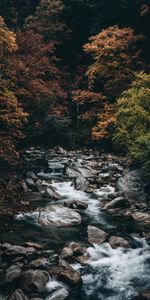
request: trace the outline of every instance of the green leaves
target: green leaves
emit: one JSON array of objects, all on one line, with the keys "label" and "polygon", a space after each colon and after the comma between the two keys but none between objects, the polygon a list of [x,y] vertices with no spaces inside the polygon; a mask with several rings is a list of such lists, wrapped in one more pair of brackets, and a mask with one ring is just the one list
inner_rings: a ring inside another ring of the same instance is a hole
[{"label": "green leaves", "polygon": [[138,74],[137,73],[135,81],[132,84],[130,88],[122,94],[122,95],[118,100],[118,111],[116,115],[116,131],[114,136],[114,140],[117,145],[122,148],[129,153],[129,155],[145,168],[146,168],[149,173],[150,169],[150,163],[149,159],[150,155],[150,76],[142,72]]}]

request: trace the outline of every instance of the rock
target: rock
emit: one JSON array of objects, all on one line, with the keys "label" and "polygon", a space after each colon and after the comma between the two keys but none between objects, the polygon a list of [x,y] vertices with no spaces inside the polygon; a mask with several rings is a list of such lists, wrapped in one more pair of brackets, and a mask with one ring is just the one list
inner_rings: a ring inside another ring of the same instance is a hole
[{"label": "rock", "polygon": [[130,248],[130,245],[128,241],[121,237],[116,236],[112,236],[109,240],[109,245],[110,243],[111,247],[115,249],[116,248],[121,247],[126,248]]},{"label": "rock", "polygon": [[135,213],[131,213],[132,218],[136,221],[139,222],[144,223],[142,224],[149,225],[150,223],[150,214],[141,212],[133,212]]},{"label": "rock", "polygon": [[80,201],[76,200],[74,201],[66,201],[64,202],[64,206],[72,209],[80,209],[84,210],[87,209],[88,205],[87,203]]},{"label": "rock", "polygon": [[22,256],[26,256],[27,254],[26,248],[21,246],[14,245],[8,248],[4,251],[4,255],[8,257]]},{"label": "rock", "polygon": [[93,244],[93,243],[96,244],[101,244],[106,241],[107,237],[108,236],[106,232],[96,227],[89,225],[88,228],[88,238],[89,242]]},{"label": "rock", "polygon": [[85,177],[83,178],[93,177],[92,168],[88,167],[85,167],[79,166],[74,162],[70,164],[66,169],[66,175],[70,178],[76,178],[80,176]]},{"label": "rock", "polygon": [[49,186],[46,190],[44,194],[44,197],[48,198],[47,197],[53,200],[59,200],[63,197],[55,190],[55,188],[51,186],[50,188]]},{"label": "rock", "polygon": [[33,247],[37,249],[38,250],[43,249],[44,246],[38,243],[32,242],[27,242],[26,241],[25,246],[29,247]]},{"label": "rock", "polygon": [[38,253],[37,252],[37,250],[33,247],[28,247],[26,248],[27,254],[27,256],[34,254]]},{"label": "rock", "polygon": [[86,253],[86,247],[81,246],[80,244],[75,242],[73,242],[69,243],[66,247],[63,248],[61,255],[62,258],[68,258],[72,256],[80,256]]},{"label": "rock", "polygon": [[73,254],[73,255],[78,256],[85,254],[87,249],[88,248],[84,247],[78,243],[74,242],[70,242],[68,245],[68,248],[72,250]]},{"label": "rock", "polygon": [[43,300],[43,298],[30,298],[30,300]]},{"label": "rock", "polygon": [[13,265],[8,268],[6,272],[6,282],[9,283],[17,279],[21,276],[22,268],[23,264],[19,263],[17,263]]},{"label": "rock", "polygon": [[28,300],[28,298],[23,292],[21,289],[18,289],[11,295],[10,300]]},{"label": "rock", "polygon": [[49,279],[49,275],[46,271],[40,270],[29,270],[22,273],[21,282],[20,284],[22,289],[26,291],[31,291],[31,290],[36,292],[40,292],[40,293],[44,291],[46,287],[46,285]]},{"label": "rock", "polygon": [[23,179],[20,183],[21,186],[23,190],[23,192],[27,193],[29,190],[27,185],[25,181]]},{"label": "rock", "polygon": [[73,252],[72,249],[71,249],[68,247],[64,247],[62,251],[61,256],[63,258],[68,258],[72,256],[73,256]]},{"label": "rock", "polygon": [[75,257],[75,260],[81,264],[82,265],[86,265],[89,259],[89,256],[79,256]]},{"label": "rock", "polygon": [[28,178],[30,178],[34,180],[37,180],[38,177],[36,175],[33,171],[28,171],[27,174]]},{"label": "rock", "polygon": [[30,300],[43,300],[43,298],[30,298]]},{"label": "rock", "polygon": [[47,258],[40,258],[38,259],[37,259],[33,261],[31,261],[30,266],[32,268],[41,268],[47,264],[49,262],[45,259]]},{"label": "rock", "polygon": [[123,197],[118,197],[114,199],[108,203],[104,206],[104,209],[109,210],[107,209],[120,208],[125,208],[130,207],[130,202],[126,199]]},{"label": "rock", "polygon": [[67,298],[69,294],[69,293],[66,288],[61,287],[61,288],[52,293],[50,296],[46,297],[46,299],[44,300],[63,300]]},{"label": "rock", "polygon": [[150,291],[146,291],[141,293],[140,292],[140,297],[142,297],[138,299],[145,300],[150,300]]},{"label": "rock", "polygon": [[84,191],[89,187],[89,183],[87,179],[82,176],[80,176],[76,178],[75,188],[78,190],[80,190]]},{"label": "rock", "polygon": [[66,283],[71,286],[81,285],[80,284],[82,283],[82,279],[79,272],[75,271],[71,266],[67,267],[55,267],[51,270],[50,271],[50,275],[54,276],[57,279]]},{"label": "rock", "polygon": [[2,250],[5,250],[11,247],[12,245],[8,243],[3,243],[1,246]]},{"label": "rock", "polygon": [[45,211],[41,212],[39,216],[39,224],[41,224],[43,226],[55,226],[59,227],[64,226],[72,226],[79,225],[81,222],[81,217],[78,213],[73,210],[67,208],[60,205],[56,206],[57,205],[51,205],[46,208]]}]

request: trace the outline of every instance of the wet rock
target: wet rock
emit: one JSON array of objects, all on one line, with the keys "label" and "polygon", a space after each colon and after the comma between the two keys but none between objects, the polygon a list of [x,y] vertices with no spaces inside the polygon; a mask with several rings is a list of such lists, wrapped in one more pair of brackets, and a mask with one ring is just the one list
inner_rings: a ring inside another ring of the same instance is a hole
[{"label": "wet rock", "polygon": [[69,243],[66,247],[63,248],[61,255],[62,258],[68,258],[74,256],[81,256],[86,253],[87,248],[85,247],[84,247],[78,243],[74,242]]},{"label": "wet rock", "polygon": [[150,300],[150,291],[144,291],[146,292],[142,292],[140,295],[141,298],[138,299],[145,300]]},{"label": "wet rock", "polygon": [[86,253],[87,248],[82,246],[81,244],[75,242],[71,242],[68,244],[68,248],[72,250],[73,254],[73,255],[78,256],[82,255]]},{"label": "wet rock", "polygon": [[49,279],[49,275],[46,271],[40,270],[29,270],[22,273],[21,282],[21,288],[26,291],[28,291],[43,292],[45,290],[46,286],[47,283]]},{"label": "wet rock", "polygon": [[82,176],[80,176],[76,178],[75,188],[78,190],[80,190],[84,191],[89,187],[89,183],[87,179]]},{"label": "wet rock", "polygon": [[69,165],[66,169],[66,175],[70,178],[76,178],[81,176],[85,178],[93,177],[92,169],[93,168],[87,167],[78,166],[74,161],[73,163]]},{"label": "wet rock", "polygon": [[81,264],[82,265],[86,265],[89,259],[89,258],[88,254],[87,256],[79,256],[75,257],[75,260]]},{"label": "wet rock", "polygon": [[88,228],[88,238],[89,242],[93,244],[93,243],[97,244],[101,244],[106,241],[107,237],[108,236],[106,232],[96,227],[89,225]]},{"label": "wet rock", "polygon": [[66,201],[64,202],[64,206],[72,209],[80,209],[84,210],[87,209],[88,205],[87,203],[80,201],[76,200],[74,201]]},{"label": "wet rock", "polygon": [[112,236],[109,240],[109,245],[110,243],[111,247],[115,249],[116,248],[121,247],[126,248],[130,248],[130,245],[128,241],[121,237],[116,236]]},{"label": "wet rock", "polygon": [[63,197],[55,190],[55,188],[51,186],[52,187],[47,188],[44,194],[44,197],[47,197],[53,200],[59,200]]},{"label": "wet rock", "polygon": [[9,283],[17,279],[21,276],[22,268],[23,264],[19,263],[17,263],[13,265],[8,268],[6,272],[6,282]]},{"label": "wet rock", "polygon": [[133,212],[135,213],[131,213],[132,218],[136,221],[139,222],[140,222],[146,225],[150,225],[150,214],[141,212]]},{"label": "wet rock", "polygon": [[37,250],[33,247],[26,247],[27,255],[28,256],[34,254],[38,253],[37,252]]},{"label": "wet rock", "polygon": [[72,256],[73,256],[73,252],[71,248],[67,247],[64,247],[62,251],[61,256],[63,258],[68,258]]},{"label": "wet rock", "polygon": [[55,267],[51,270],[50,271],[50,275],[54,276],[57,279],[66,283],[71,286],[81,285],[80,284],[82,283],[82,279],[80,273],[74,270],[71,266],[66,266],[68,267]]},{"label": "wet rock", "polygon": [[18,289],[11,295],[10,300],[28,300],[28,298],[23,292],[21,289]]},{"label": "wet rock", "polygon": [[118,197],[114,199],[108,203],[104,206],[104,209],[109,210],[107,209],[120,208],[125,208],[130,207],[130,202],[126,199],[123,197]]},{"label": "wet rock", "polygon": [[55,291],[50,295],[48,297],[47,296],[45,300],[63,300],[67,298],[69,294],[69,293],[66,288],[61,287],[61,288]]},{"label": "wet rock", "polygon": [[33,179],[33,180],[37,180],[38,177],[36,175],[33,171],[28,171],[27,173],[27,177]]},{"label": "wet rock", "polygon": [[44,246],[38,243],[32,242],[27,242],[26,241],[25,246],[29,247],[33,247],[37,249],[38,250],[43,249]]},{"label": "wet rock", "polygon": [[18,256],[16,257],[22,256],[26,256],[27,254],[26,248],[21,246],[14,245],[8,248],[4,251],[4,256],[11,257],[13,257]]},{"label": "wet rock", "polygon": [[55,226],[59,227],[64,226],[72,226],[79,225],[81,222],[81,217],[78,213],[73,210],[67,208],[60,205],[56,206],[55,205],[51,205],[46,208],[45,211],[41,212],[39,216],[39,224],[41,224],[43,226]]},{"label": "wet rock", "polygon": [[9,243],[4,243],[1,245],[1,249],[4,250],[5,250],[11,247],[12,245]]},{"label": "wet rock", "polygon": [[41,258],[37,259],[33,261],[31,261],[30,266],[32,268],[41,268],[45,266],[48,262],[46,258]]},{"label": "wet rock", "polygon": [[27,193],[29,190],[29,189],[25,181],[26,180],[22,180],[20,183],[21,186],[23,190],[23,192]]}]

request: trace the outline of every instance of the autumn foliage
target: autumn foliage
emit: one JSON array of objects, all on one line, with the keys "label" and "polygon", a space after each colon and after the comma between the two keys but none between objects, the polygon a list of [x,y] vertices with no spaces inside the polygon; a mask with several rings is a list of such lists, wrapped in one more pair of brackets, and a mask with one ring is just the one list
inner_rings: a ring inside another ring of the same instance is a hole
[{"label": "autumn foliage", "polygon": [[111,143],[116,124],[116,118],[118,110],[117,99],[121,97],[122,93],[129,89],[137,73],[143,70],[148,73],[149,67],[149,52],[146,43],[149,39],[149,32],[147,24],[150,9],[148,3],[143,0],[135,0],[133,4],[128,0],[104,0],[100,1],[78,0],[42,0],[14,1],[6,0],[0,7],[0,14],[4,17],[0,18],[0,103],[0,153],[2,160],[13,162],[18,156],[17,144],[23,139],[28,143],[38,141],[46,141],[52,145],[61,142],[65,146],[67,141],[69,147],[72,142],[76,145],[98,145],[102,142]]},{"label": "autumn foliage", "polygon": [[[21,130],[23,125],[27,120],[27,113],[24,113],[21,105],[18,101],[13,90],[11,90],[12,84],[6,79],[9,78],[9,70],[8,66],[9,66],[8,60],[9,60],[13,52],[17,50],[16,38],[13,32],[9,31],[4,22],[3,19],[0,19],[0,53],[1,63],[0,67],[1,71],[0,84],[0,158],[1,162],[3,161],[7,161],[11,163],[15,163],[16,158],[18,158],[18,154],[15,147],[18,140],[24,137]],[[8,63],[6,70],[4,65]]]}]

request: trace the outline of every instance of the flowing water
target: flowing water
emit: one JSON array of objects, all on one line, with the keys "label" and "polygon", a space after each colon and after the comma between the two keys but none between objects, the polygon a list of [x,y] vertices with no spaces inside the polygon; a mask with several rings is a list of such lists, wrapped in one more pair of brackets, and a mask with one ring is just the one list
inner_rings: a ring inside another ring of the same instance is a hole
[{"label": "flowing water", "polygon": [[[69,295],[67,299],[76,300],[74,299],[87,300],[126,300],[133,300],[141,292],[150,289],[149,270],[150,272],[150,254],[149,247],[144,238],[137,237],[138,230],[134,222],[119,217],[114,217],[104,211],[101,207],[101,201],[110,195],[115,192],[115,187],[111,184],[106,184],[91,194],[81,191],[75,189],[72,181],[64,179],[63,170],[65,160],[64,158],[56,160],[56,158],[49,160],[49,166],[52,170],[51,172],[40,170],[38,176],[44,181],[47,186],[52,185],[63,198],[58,201],[41,201],[37,204],[37,208],[32,212],[26,214],[20,213],[15,219],[13,223],[6,223],[5,230],[1,235],[1,241],[16,244],[22,244],[26,241],[30,241],[46,243],[52,252],[59,254],[64,245],[69,242],[74,241],[88,245],[89,260],[85,266],[78,263],[73,263],[72,266],[75,270],[79,270],[82,276],[83,282],[82,287],[71,289],[60,282],[50,279],[47,285],[47,295],[51,289],[57,290],[57,286],[61,286],[63,294],[63,288],[67,289]],[[88,203],[88,208],[84,211],[80,212],[82,219],[82,224],[78,226],[61,228],[57,227],[43,227],[38,224],[37,219],[40,210],[44,206],[53,204],[58,205],[70,200],[78,200]],[[92,225],[102,229],[112,235],[119,235],[131,241],[132,249],[119,248],[113,250],[107,242],[101,245],[89,245],[87,237],[87,225]],[[132,190],[132,197],[134,197],[133,186],[128,175],[128,180],[124,181],[122,177],[119,180],[121,189],[128,193]],[[52,180],[51,184],[48,180]],[[136,198],[137,196],[137,188],[136,190]]]}]

